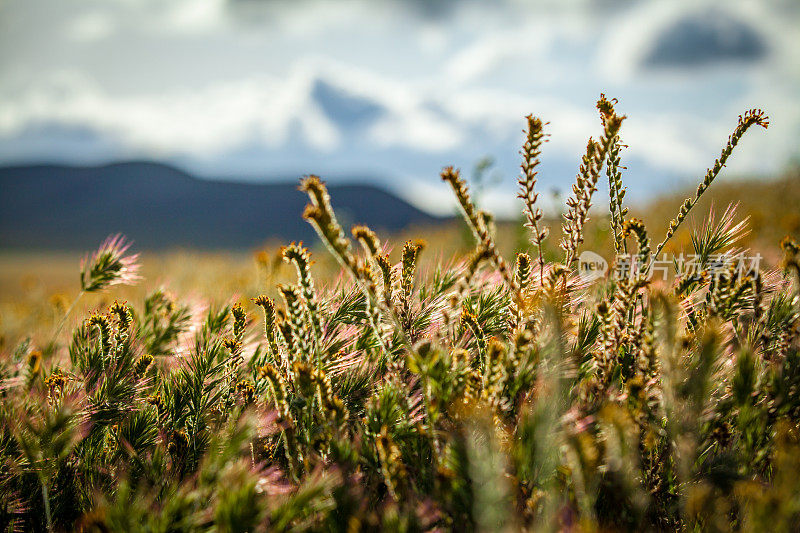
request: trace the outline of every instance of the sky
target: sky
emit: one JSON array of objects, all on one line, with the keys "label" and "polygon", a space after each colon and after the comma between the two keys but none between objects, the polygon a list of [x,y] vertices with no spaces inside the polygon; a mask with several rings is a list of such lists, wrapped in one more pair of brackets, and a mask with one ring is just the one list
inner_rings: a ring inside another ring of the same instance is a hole
[{"label": "sky", "polygon": [[569,191],[588,137],[601,135],[595,104],[600,92],[619,99],[618,109],[628,115],[621,132],[629,198],[642,199],[698,181],[717,155],[741,112],[760,106],[772,117],[769,131],[750,132],[724,172],[731,177],[776,175],[800,157],[800,3],[795,0],[661,1],[375,0],[0,0],[0,165],[38,163],[100,164],[112,161],[148,159],[173,164],[205,178],[282,181],[313,172],[332,182],[368,182],[388,188],[431,212],[448,213],[452,208],[450,193],[437,176],[443,166],[453,164],[471,177],[478,161],[491,157],[490,181],[479,201],[502,216],[519,210],[514,195],[525,116],[531,112],[548,122],[539,186],[544,193]]}]

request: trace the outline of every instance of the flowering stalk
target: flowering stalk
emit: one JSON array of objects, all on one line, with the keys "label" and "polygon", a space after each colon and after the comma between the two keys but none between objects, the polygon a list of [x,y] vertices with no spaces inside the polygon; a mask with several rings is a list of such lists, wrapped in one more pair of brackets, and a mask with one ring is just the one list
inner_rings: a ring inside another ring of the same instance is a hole
[{"label": "flowering stalk", "polygon": [[107,316],[99,314],[93,314],[88,320],[89,325],[97,328],[104,362],[108,361],[111,357],[112,343],[112,328]]},{"label": "flowering stalk", "polygon": [[392,296],[393,292],[392,287],[392,273],[391,266],[389,262],[388,254],[375,256],[375,261],[382,273],[383,291],[383,299],[384,303],[388,308],[392,308]]},{"label": "flowering stalk", "polygon": [[636,237],[638,250],[636,263],[637,261],[638,270],[635,274],[637,279],[642,282],[646,281],[647,273],[650,267],[651,254],[650,243],[644,224],[640,219],[633,218],[626,222],[623,229],[623,237],[626,237],[633,233]]},{"label": "flowering stalk", "polygon": [[119,234],[105,240],[97,251],[89,258],[84,258],[81,263],[81,269],[80,278],[82,292],[96,292],[117,284],[133,285],[141,279],[139,273],[138,254],[130,255],[124,255],[131,245]]},{"label": "flowering stalk", "polygon": [[[309,329],[306,325],[303,312],[301,291],[297,286],[291,285],[280,285],[278,289],[285,301],[288,318],[286,322],[287,327],[285,334],[287,345],[291,345],[297,348],[299,352],[301,360],[308,360],[310,355],[309,344]],[[290,361],[295,360],[295,354],[289,352]]]},{"label": "flowering stalk", "polygon": [[308,250],[300,244],[293,243],[282,249],[282,254],[285,261],[293,263],[297,271],[299,281],[302,292],[303,300],[311,322],[314,336],[315,346],[318,346],[322,335],[322,323],[320,306],[318,302],[314,285],[309,269],[311,262]]},{"label": "flowering stalk", "polygon": [[525,224],[532,232],[531,242],[536,246],[538,254],[538,262],[540,269],[540,278],[543,278],[544,262],[542,250],[542,243],[550,231],[540,223],[544,213],[535,205],[538,198],[535,188],[538,173],[536,169],[540,163],[541,147],[546,140],[541,119],[532,115],[526,117],[528,124],[525,142],[520,153],[524,157],[521,165],[522,175],[518,181],[520,188],[518,198],[522,199],[524,204],[524,214],[527,220]]},{"label": "flowering stalk", "polygon": [[399,448],[388,434],[388,429],[384,427],[375,442],[381,469],[388,492],[395,501],[400,502],[400,497],[404,491],[406,482],[407,474]]},{"label": "flowering stalk", "polygon": [[[311,203],[306,206],[303,216],[312,226],[337,260],[352,276],[364,293],[367,304],[367,314],[370,325],[385,354],[389,352],[384,341],[380,326],[380,311],[387,313],[397,325],[401,323],[395,313],[384,304],[377,295],[376,288],[369,269],[358,263],[350,248],[350,241],[345,237],[344,233],[335,216],[326,187],[318,176],[310,175],[302,180],[300,189],[308,194]],[[402,326],[398,332],[403,343],[409,349],[413,349],[411,342]]]},{"label": "flowering stalk", "polygon": [[288,461],[291,474],[296,477],[298,474],[298,464],[299,452],[295,435],[295,422],[291,414],[287,393],[285,381],[276,368],[272,365],[265,365],[259,369],[260,376],[268,381],[272,387],[274,402],[278,415],[278,420],[283,426],[283,437],[286,457]]},{"label": "flowering stalk", "polygon": [[532,268],[530,256],[526,253],[518,253],[515,265],[515,274],[517,282],[521,289],[526,289],[530,282]]},{"label": "flowering stalk", "polygon": [[376,257],[381,249],[381,244],[379,239],[375,233],[366,225],[357,225],[351,228],[351,232],[353,236],[361,245],[369,257],[372,258]]},{"label": "flowering stalk", "polygon": [[379,238],[370,228],[365,225],[357,225],[352,228],[351,232],[353,236],[361,245],[373,265],[377,265],[381,272],[382,278],[382,298],[384,306],[390,310],[394,310],[392,299],[392,269],[389,261],[388,254],[380,254],[381,244]]},{"label": "flowering stalk", "polygon": [[712,167],[708,169],[703,180],[699,185],[694,198],[687,198],[682,205],[676,218],[671,221],[664,239],[656,248],[655,254],[657,258],[665,245],[673,235],[703,194],[708,188],[725,165],[735,147],[748,129],[755,124],[767,130],[769,123],[769,117],[760,109],[750,109],[740,116],[736,127],[729,137],[726,145]]},{"label": "flowering stalk", "polygon": [[404,329],[413,337],[415,336],[411,330],[412,326],[411,321],[411,298],[413,290],[415,269],[418,256],[423,247],[420,243],[415,243],[408,240],[405,244],[402,252],[399,290],[400,302],[399,311],[400,319]]},{"label": "flowering stalk", "polygon": [[568,267],[577,259],[577,249],[583,241],[583,229],[587,220],[593,194],[596,190],[597,182],[609,149],[618,133],[625,117],[617,115],[612,108],[606,107],[602,96],[598,105],[601,109],[604,127],[604,131],[599,141],[589,140],[586,153],[583,157],[576,182],[573,186],[573,196],[567,200],[568,210],[564,215],[565,222],[562,227],[564,234],[561,244],[562,249],[566,252],[564,264]]},{"label": "flowering stalk", "polygon": [[616,255],[617,254],[627,253],[627,245],[622,236],[624,219],[629,209],[623,207],[623,200],[627,189],[622,185],[621,170],[625,168],[620,163],[620,150],[624,145],[621,144],[619,135],[616,135],[612,140],[609,150],[606,170],[609,186],[609,208]]},{"label": "flowering stalk", "polygon": [[242,342],[247,322],[247,317],[244,310],[240,304],[237,304],[232,307],[231,312],[234,320],[233,325],[233,334],[237,342]]},{"label": "flowering stalk", "polygon": [[280,352],[276,336],[276,314],[274,301],[265,295],[261,295],[253,299],[254,303],[263,309],[265,317],[265,335],[274,360],[277,361],[280,359]]},{"label": "flowering stalk", "polygon": [[139,274],[140,266],[138,262],[139,254],[125,255],[131,244],[120,234],[108,237],[92,255],[82,258],[80,266],[80,278],[81,290],[65,313],[60,321],[52,340],[57,339],[67,319],[79,301],[85,293],[99,292],[113,285],[134,285],[142,278]]},{"label": "flowering stalk", "polygon": [[489,231],[482,213],[477,210],[471,200],[466,183],[460,176],[460,172],[452,167],[445,167],[441,173],[442,180],[449,183],[455,194],[464,217],[472,231],[479,245],[484,248],[503,278],[510,291],[515,295],[518,291],[517,285],[506,262],[499,253]]},{"label": "flowering stalk", "polygon": [[475,338],[480,358],[485,360],[487,347],[487,342],[485,334],[475,314],[474,314],[466,307],[462,307],[461,320],[463,326],[469,328]]}]

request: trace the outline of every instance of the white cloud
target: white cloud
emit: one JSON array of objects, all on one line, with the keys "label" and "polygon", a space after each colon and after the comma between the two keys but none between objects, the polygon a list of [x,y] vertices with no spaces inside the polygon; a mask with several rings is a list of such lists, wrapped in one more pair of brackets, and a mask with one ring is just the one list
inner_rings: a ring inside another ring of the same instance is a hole
[{"label": "white cloud", "polygon": [[69,37],[80,42],[94,42],[99,41],[109,36],[114,30],[115,26],[114,19],[106,13],[101,11],[94,11],[79,15],[74,21],[69,29]]},{"label": "white cloud", "polygon": [[221,83],[195,91],[176,90],[157,95],[113,95],[103,91],[89,80],[75,76],[60,76],[53,79],[50,85],[30,92],[13,102],[0,102],[0,133],[10,137],[30,123],[55,122],[84,125],[132,144],[135,148],[151,151],[159,155],[182,153],[223,153],[251,140],[253,135],[266,145],[277,147],[288,141],[291,125],[298,124],[308,142],[319,149],[328,150],[335,148],[338,141],[338,133],[322,114],[307,100],[308,92],[302,79],[289,79],[284,84],[265,77]]},{"label": "white cloud", "polygon": [[538,32],[540,28],[536,25],[527,25],[518,29],[494,32],[459,51],[446,67],[446,78],[453,84],[463,84],[477,81],[481,81],[491,74],[494,69],[505,64],[525,64],[524,58],[537,57],[544,53],[545,34]]},{"label": "white cloud", "polygon": [[165,4],[165,14],[160,20],[165,30],[173,30],[178,32],[197,33],[213,31],[219,28],[221,22],[226,21],[226,0],[179,0],[174,2]]},{"label": "white cloud", "polygon": [[456,213],[458,207],[451,190],[448,186],[439,179],[433,180],[425,180],[408,176],[402,179],[403,184],[403,188],[395,188],[394,192],[407,201],[433,214],[441,216],[451,216]]},{"label": "white cloud", "polygon": [[428,152],[438,152],[457,148],[463,140],[461,132],[456,126],[432,115],[424,110],[416,109],[408,109],[406,113],[394,114],[382,120],[373,127],[370,133],[373,139],[379,146],[384,147],[400,146]]}]

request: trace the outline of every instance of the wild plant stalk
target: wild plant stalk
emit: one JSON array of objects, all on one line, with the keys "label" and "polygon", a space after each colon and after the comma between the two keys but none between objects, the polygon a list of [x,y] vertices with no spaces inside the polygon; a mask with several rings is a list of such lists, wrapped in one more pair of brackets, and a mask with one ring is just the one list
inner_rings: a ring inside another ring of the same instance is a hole
[{"label": "wild plant stalk", "polygon": [[797,280],[799,286],[800,284],[800,262],[797,257],[800,255],[800,245],[787,235],[780,243],[782,249],[784,253],[784,258],[782,264],[783,268],[788,271],[792,269],[795,273]]},{"label": "wild plant stalk", "polygon": [[441,174],[442,180],[449,183],[455,194],[463,216],[471,229],[480,249],[489,257],[497,269],[510,293],[519,301],[519,288],[507,263],[497,250],[495,242],[490,233],[486,215],[482,212],[477,210],[472,201],[466,183],[460,176],[460,172],[452,167],[446,167]]},{"label": "wild plant stalk", "polygon": [[522,160],[521,166],[522,174],[518,181],[520,189],[518,197],[523,200],[524,206],[523,212],[526,219],[525,225],[532,231],[531,241],[537,249],[540,275],[540,284],[543,284],[544,268],[545,264],[542,249],[543,242],[548,233],[548,229],[541,224],[543,213],[536,205],[538,194],[535,190],[538,172],[537,168],[540,163],[541,149],[542,145],[546,140],[541,119],[532,115],[526,117],[528,124],[526,139],[521,150]]},{"label": "wild plant stalk", "polygon": [[621,235],[621,221],[625,217],[619,214],[623,209],[621,203],[620,193],[624,193],[624,191],[618,190],[618,186],[621,182],[619,168],[619,154],[620,148],[618,135],[613,140],[609,153],[608,163],[606,169],[609,185],[609,194],[610,220],[616,255],[622,254],[625,245]]},{"label": "wild plant stalk", "polygon": [[560,245],[565,252],[564,266],[570,267],[577,258],[577,249],[583,241],[583,229],[587,220],[593,194],[596,190],[597,182],[608,152],[617,136],[623,121],[627,117],[617,115],[612,106],[606,104],[605,96],[601,96],[598,106],[603,121],[604,131],[599,141],[589,140],[586,153],[583,157],[576,182],[573,186],[573,196],[567,200],[568,211],[563,215],[565,222],[562,226],[564,237]]},{"label": "wild plant stalk", "polygon": [[293,243],[282,249],[282,255],[285,261],[294,264],[297,272],[299,282],[302,292],[302,299],[311,322],[312,328],[314,350],[318,355],[318,347],[323,334],[321,311],[318,301],[313,280],[310,273],[311,260],[307,249],[300,244]]},{"label": "wild plant stalk", "polygon": [[[611,140],[608,152],[606,171],[609,187],[609,206],[611,226],[616,254],[627,253],[627,243],[622,237],[625,217],[628,210],[622,206],[626,190],[622,183],[621,170],[626,168],[620,165],[620,149],[626,146],[621,144],[620,138],[617,134]],[[618,102],[616,98],[609,99],[603,93],[596,106],[601,115],[603,122],[615,112],[615,107]]]},{"label": "wild plant stalk", "polygon": [[738,123],[732,134],[728,138],[726,145],[712,167],[708,169],[693,198],[687,198],[681,206],[677,216],[669,224],[665,237],[656,248],[654,255],[657,257],[699,200],[723,168],[736,146],[749,128],[755,124],[767,130],[769,123],[769,119],[761,109],[752,109],[739,116]]},{"label": "wild plant stalk", "polygon": [[405,331],[409,332],[410,337],[415,338],[415,332],[412,331],[411,300],[414,287],[414,278],[418,256],[424,245],[410,241],[407,241],[404,246],[401,257],[401,265],[399,285],[400,290],[399,292],[400,300],[399,313],[401,322]]},{"label": "wild plant stalk", "polygon": [[515,264],[515,276],[520,287],[523,291],[528,286],[531,280],[532,267],[530,256],[526,253],[517,253],[517,258]]},{"label": "wild plant stalk", "polygon": [[265,337],[267,341],[270,352],[274,360],[277,361],[281,359],[280,349],[277,342],[276,332],[277,326],[277,315],[274,301],[265,295],[261,295],[252,300],[258,306],[262,308],[265,316],[264,328],[265,332]]},{"label": "wild plant stalk", "polygon": [[649,270],[651,265],[651,253],[650,242],[643,222],[639,219],[634,218],[627,221],[623,227],[623,238],[632,234],[636,236],[638,253],[636,257],[635,264],[638,268],[633,270],[632,274],[635,279],[640,282],[645,282]]},{"label": "wild plant stalk", "polygon": [[369,321],[379,342],[383,343],[382,335],[379,324],[379,301],[370,289],[370,280],[362,266],[358,264],[350,248],[350,241],[345,237],[342,229],[335,216],[326,187],[317,176],[312,175],[302,180],[300,189],[309,195],[311,203],[306,206],[303,217],[310,222],[328,248],[340,263],[353,277],[361,288],[368,303],[368,313]]},{"label": "wild plant stalk", "polygon": [[139,272],[138,254],[125,255],[131,244],[125,240],[122,235],[109,236],[90,257],[86,257],[81,261],[80,272],[80,291],[60,321],[52,338],[52,343],[57,339],[69,316],[80,300],[85,294],[102,291],[112,286],[121,284],[132,285],[141,279]]},{"label": "wild plant stalk", "polygon": [[[310,175],[302,180],[300,189],[308,194],[310,202],[306,207],[302,217],[309,221],[337,261],[348,271],[364,294],[367,305],[367,312],[368,320],[374,333],[384,352],[388,353],[380,324],[380,312],[382,311],[390,317],[395,324],[401,323],[396,314],[378,297],[370,271],[357,261],[350,248],[350,242],[346,237],[334,214],[327,189],[318,176]],[[406,347],[412,348],[412,344],[406,331],[400,328],[400,339]]]},{"label": "wild plant stalk", "polygon": [[389,262],[388,254],[380,254],[381,246],[380,239],[372,230],[365,225],[357,225],[351,228],[351,232],[354,238],[360,243],[368,258],[371,269],[377,268],[381,271],[382,291],[382,303],[393,315],[396,311],[393,300],[393,281],[392,268]]},{"label": "wild plant stalk", "polygon": [[610,207],[611,224],[614,241],[615,251],[617,255],[627,252],[627,244],[625,240],[622,236],[625,217],[629,210],[623,206],[623,201],[626,191],[622,184],[621,173],[621,169],[626,168],[621,166],[620,161],[620,151],[622,147],[618,134],[613,140],[609,150],[608,163],[606,168],[609,185]]}]

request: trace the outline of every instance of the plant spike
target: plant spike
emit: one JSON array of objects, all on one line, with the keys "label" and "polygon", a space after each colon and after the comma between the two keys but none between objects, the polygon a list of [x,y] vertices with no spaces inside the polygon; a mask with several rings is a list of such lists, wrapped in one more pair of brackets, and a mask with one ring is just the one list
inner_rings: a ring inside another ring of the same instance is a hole
[{"label": "plant spike", "polygon": [[501,275],[510,291],[514,294],[518,292],[518,288],[508,265],[497,250],[481,212],[476,209],[470,197],[466,183],[460,176],[460,172],[452,167],[445,167],[441,174],[442,180],[450,184],[455,194],[464,217],[471,229],[479,245],[484,248]]},{"label": "plant spike", "polygon": [[656,248],[655,256],[659,255],[662,249],[675,233],[678,228],[725,165],[737,144],[751,126],[757,125],[765,129],[769,127],[769,117],[760,109],[751,109],[740,115],[737,125],[732,134],[728,137],[728,141],[713,166],[708,169],[703,180],[699,185],[694,198],[687,198],[681,206],[677,216],[670,223],[665,237]]},{"label": "plant spike", "polygon": [[297,244],[293,242],[288,246],[282,248],[282,254],[284,261],[294,264],[302,291],[303,301],[311,321],[314,337],[315,346],[318,346],[323,333],[321,310],[316,293],[313,280],[310,273],[310,266],[312,263],[307,249],[301,243]]},{"label": "plant spike", "polygon": [[[623,201],[626,191],[622,181],[621,172],[625,167],[620,165],[620,150],[626,146],[621,143],[619,135],[615,135],[612,140],[608,153],[606,171],[609,187],[609,204],[611,224],[614,240],[615,251],[617,255],[627,252],[627,244],[622,236],[624,221],[628,209],[623,207]],[[599,103],[598,108],[604,118],[613,112],[613,106],[617,101],[613,98],[607,105]],[[601,103],[605,98],[601,96]]]},{"label": "plant spike", "polygon": [[573,196],[567,200],[568,211],[564,215],[565,222],[562,227],[564,234],[561,244],[562,249],[566,252],[564,264],[569,268],[577,258],[577,249],[583,241],[583,228],[586,223],[593,193],[595,192],[598,179],[608,152],[626,116],[618,116],[602,94],[597,106],[600,110],[604,128],[603,134],[598,142],[589,139],[586,153],[583,157],[576,182],[573,186]]},{"label": "plant spike", "polygon": [[541,119],[530,114],[526,118],[528,125],[526,133],[526,139],[521,150],[522,160],[521,166],[522,174],[518,181],[520,191],[517,197],[523,200],[524,206],[523,212],[526,218],[525,226],[532,231],[531,242],[537,247],[540,278],[543,278],[544,262],[542,250],[542,244],[550,229],[542,225],[543,211],[535,205],[539,195],[535,190],[538,172],[537,168],[540,163],[541,149],[542,145],[546,140],[546,136],[543,132],[543,123]]},{"label": "plant spike", "polygon": [[265,295],[261,295],[253,299],[254,303],[263,309],[265,316],[265,336],[272,354],[274,360],[277,361],[280,359],[280,352],[276,336],[277,322],[277,316],[274,301]]}]

